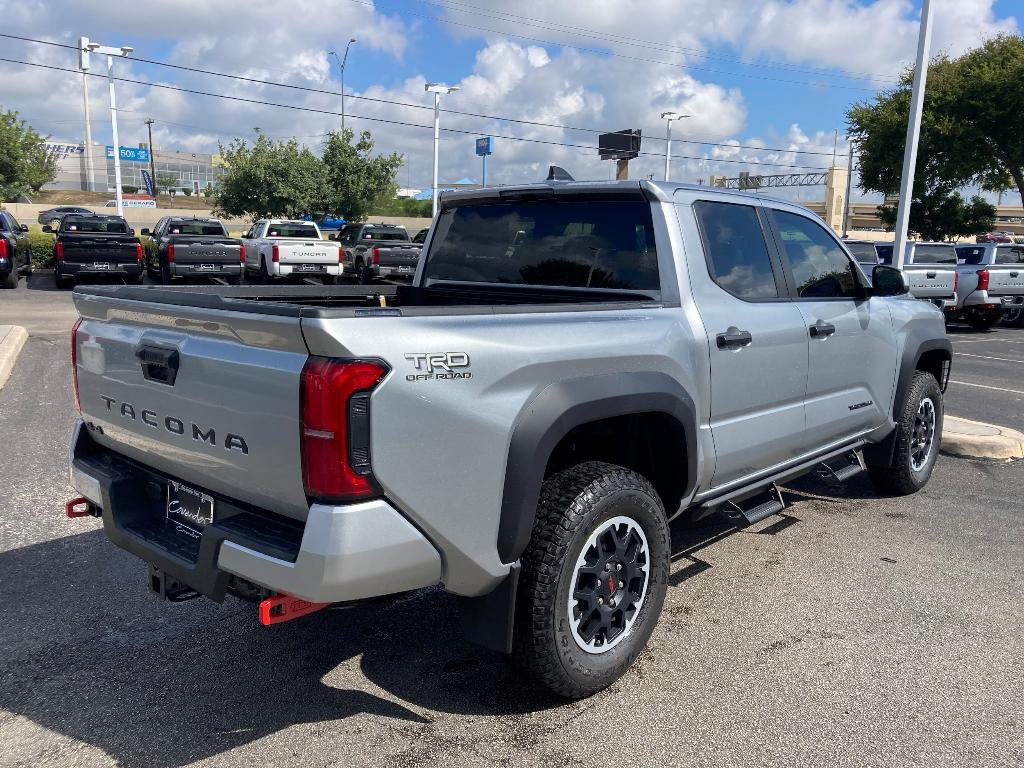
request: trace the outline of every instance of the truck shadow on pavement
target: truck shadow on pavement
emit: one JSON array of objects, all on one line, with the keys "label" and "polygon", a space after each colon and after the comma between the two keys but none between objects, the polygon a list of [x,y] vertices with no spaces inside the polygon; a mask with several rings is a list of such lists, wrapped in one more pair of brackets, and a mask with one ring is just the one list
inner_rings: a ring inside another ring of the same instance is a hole
[{"label": "truck shadow on pavement", "polygon": [[[264,629],[257,624],[255,605],[229,598],[220,606],[204,599],[173,605],[146,594],[143,564],[111,546],[99,529],[0,553],[0,572],[5,610],[0,707],[46,729],[94,746],[124,766],[179,766],[240,747],[300,723],[327,723],[344,735],[348,717],[370,715],[404,723],[413,741],[438,711],[473,716],[517,715],[561,706],[566,703],[538,688],[502,656],[469,644],[461,635],[454,599],[435,588],[384,600],[320,612],[291,623]],[[673,523],[673,586],[695,577],[711,567],[698,553],[740,529],[715,516],[696,523]],[[777,535],[800,519],[786,513],[745,533]],[[816,499],[830,492],[818,481],[810,480]],[[35,757],[42,759],[47,750],[39,745]]]}]

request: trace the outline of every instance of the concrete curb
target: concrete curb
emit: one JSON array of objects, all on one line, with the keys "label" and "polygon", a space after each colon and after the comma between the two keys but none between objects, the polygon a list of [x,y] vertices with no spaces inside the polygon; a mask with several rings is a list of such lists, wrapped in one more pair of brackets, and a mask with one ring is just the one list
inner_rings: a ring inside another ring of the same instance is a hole
[{"label": "concrete curb", "polygon": [[1024,433],[1010,428],[945,415],[944,424],[940,451],[947,454],[964,457],[1009,460],[1024,458]]},{"label": "concrete curb", "polygon": [[0,390],[5,385],[11,374],[18,357],[28,337],[26,329],[20,326],[0,325]]}]

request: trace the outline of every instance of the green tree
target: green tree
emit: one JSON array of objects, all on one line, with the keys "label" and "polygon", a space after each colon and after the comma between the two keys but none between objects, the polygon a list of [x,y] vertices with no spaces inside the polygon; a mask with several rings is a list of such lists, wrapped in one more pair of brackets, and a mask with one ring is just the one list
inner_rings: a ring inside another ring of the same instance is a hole
[{"label": "green tree", "polygon": [[[923,201],[927,195],[971,184],[987,189],[1006,189],[1010,179],[1024,197],[1024,135],[1020,117],[1024,112],[1024,36],[1002,34],[957,58],[939,56],[929,64],[913,198]],[[849,132],[860,150],[861,189],[889,194],[898,193],[913,71],[906,71],[897,87],[880,93],[871,100],[853,105],[847,113]]]},{"label": "green tree", "polygon": [[220,153],[224,160],[226,171],[219,179],[215,192],[215,211],[222,216],[248,216],[255,220],[262,217],[297,216],[306,213],[322,210],[327,183],[323,163],[307,147],[302,147],[293,139],[285,141],[273,141],[257,130],[257,139],[251,146],[244,139],[235,139],[226,147],[220,145]]},{"label": "green tree", "polygon": [[172,173],[157,173],[154,182],[158,194],[162,190],[167,190],[177,185],[178,181],[179,181],[178,176]]},{"label": "green tree", "polygon": [[[953,240],[990,231],[995,225],[996,208],[978,195],[966,202],[957,191],[939,190],[923,194],[911,202],[909,229],[920,234],[926,240],[938,241]],[[878,207],[879,217],[888,230],[894,228],[898,208],[894,205],[884,205]]]},{"label": "green tree", "polygon": [[46,140],[37,133],[23,120],[19,120],[17,112],[9,111],[0,111],[0,201],[11,200],[32,188],[33,181],[38,177],[33,175],[32,160],[37,151],[37,147]]},{"label": "green tree", "polygon": [[60,156],[56,150],[47,147],[43,140],[28,149],[25,156],[26,182],[32,191],[38,193],[44,185],[54,180],[58,174]]},{"label": "green tree", "polygon": [[382,199],[393,199],[397,188],[395,177],[403,161],[402,155],[396,153],[373,156],[374,143],[369,132],[363,131],[354,145],[354,133],[350,128],[343,131],[331,131],[324,143],[323,162],[326,178],[322,211],[344,217],[347,221],[357,222],[364,221],[374,208],[374,204]]}]

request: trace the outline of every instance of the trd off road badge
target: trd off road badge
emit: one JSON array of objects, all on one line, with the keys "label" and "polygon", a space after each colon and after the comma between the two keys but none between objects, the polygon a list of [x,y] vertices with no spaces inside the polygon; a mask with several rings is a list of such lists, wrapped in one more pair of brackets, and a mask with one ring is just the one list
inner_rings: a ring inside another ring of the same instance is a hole
[{"label": "trd off road badge", "polygon": [[472,378],[472,372],[468,370],[470,363],[469,354],[462,352],[448,352],[446,353],[407,353],[403,356],[412,363],[417,373],[406,374],[407,381],[445,380],[466,379]]}]

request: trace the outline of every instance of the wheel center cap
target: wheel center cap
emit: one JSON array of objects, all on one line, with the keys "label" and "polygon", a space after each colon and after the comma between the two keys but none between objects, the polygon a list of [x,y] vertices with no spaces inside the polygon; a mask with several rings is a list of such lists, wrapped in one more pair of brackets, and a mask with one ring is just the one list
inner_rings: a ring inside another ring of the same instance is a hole
[{"label": "wheel center cap", "polygon": [[617,590],[617,586],[614,574],[609,574],[607,584],[610,597],[615,594]]}]

